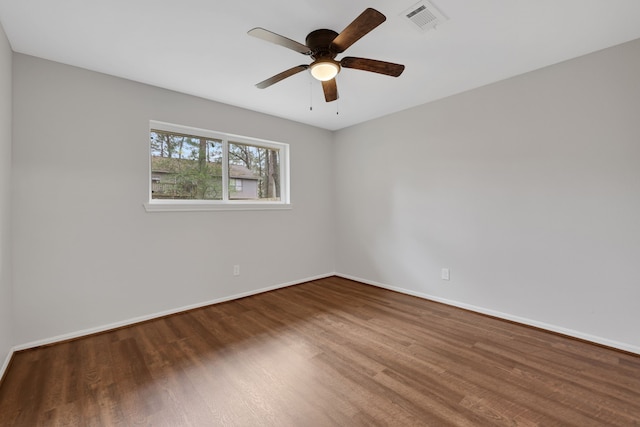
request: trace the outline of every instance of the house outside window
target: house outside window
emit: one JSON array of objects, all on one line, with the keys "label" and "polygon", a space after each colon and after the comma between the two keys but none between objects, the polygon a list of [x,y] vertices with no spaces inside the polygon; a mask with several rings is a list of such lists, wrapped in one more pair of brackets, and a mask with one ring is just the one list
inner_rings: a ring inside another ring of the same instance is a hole
[{"label": "house outside window", "polygon": [[288,163],[288,145],[286,144],[159,122],[150,121],[150,194],[147,208],[162,204],[171,206],[182,205],[188,210],[188,206],[192,205],[217,207],[238,204],[246,207],[247,204],[272,205],[288,205],[289,200]]}]

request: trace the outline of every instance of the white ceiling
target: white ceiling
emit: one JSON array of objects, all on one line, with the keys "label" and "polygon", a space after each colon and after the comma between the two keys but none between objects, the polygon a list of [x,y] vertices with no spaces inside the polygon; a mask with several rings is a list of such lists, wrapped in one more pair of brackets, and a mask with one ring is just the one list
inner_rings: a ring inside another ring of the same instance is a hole
[{"label": "white ceiling", "polygon": [[[321,0],[70,0],[0,0],[0,19],[14,51],[158,86],[332,130],[338,129],[484,85],[640,37],[640,0],[431,0],[450,19],[435,30],[422,33],[400,14],[417,0],[373,0],[365,1]],[[344,68],[337,78],[340,100],[325,104],[320,84],[304,71],[261,91],[253,85],[292,66],[311,62],[308,57],[282,47],[248,36],[247,31],[255,27],[262,27],[303,43],[308,32],[320,28],[328,28],[339,32],[367,7],[373,7],[386,15],[387,21],[353,45],[343,55],[364,57],[405,64],[405,72],[398,78]]]}]

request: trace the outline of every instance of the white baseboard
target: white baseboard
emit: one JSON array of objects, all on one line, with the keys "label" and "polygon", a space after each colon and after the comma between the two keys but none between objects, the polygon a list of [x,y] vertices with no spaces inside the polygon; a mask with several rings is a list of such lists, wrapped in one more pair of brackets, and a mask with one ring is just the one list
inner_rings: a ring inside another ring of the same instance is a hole
[{"label": "white baseboard", "polygon": [[68,340],[123,327],[173,314],[266,292],[314,280],[335,276],[341,277],[378,287],[429,300],[487,315],[542,329],[636,354],[640,354],[640,347],[608,339],[550,324],[468,304],[418,292],[365,279],[358,277],[340,273],[327,273],[290,282],[259,289],[164,311],[150,314],[109,324],[18,345],[13,348],[7,356],[0,370],[0,378],[4,374],[14,352]]},{"label": "white baseboard", "polygon": [[14,353],[16,351],[15,347],[10,349],[1,367],[0,368],[0,380],[3,378],[6,371],[8,367]]},{"label": "white baseboard", "polygon": [[344,278],[360,282],[374,286],[421,298],[468,310],[502,319],[507,320],[557,333],[582,340],[640,355],[640,347],[633,345],[612,340],[550,324],[505,313],[435,296],[409,290],[357,277],[339,273],[334,275]]},{"label": "white baseboard", "polygon": [[[13,351],[18,351],[64,341],[111,330],[162,317],[169,315],[228,301],[262,293],[299,284],[310,281],[330,277],[335,275],[335,273],[329,273],[327,274],[305,278],[299,280],[263,288],[229,296],[163,311],[133,318],[109,324],[60,335],[18,345],[13,348]],[[4,363],[9,364],[8,360]]]}]

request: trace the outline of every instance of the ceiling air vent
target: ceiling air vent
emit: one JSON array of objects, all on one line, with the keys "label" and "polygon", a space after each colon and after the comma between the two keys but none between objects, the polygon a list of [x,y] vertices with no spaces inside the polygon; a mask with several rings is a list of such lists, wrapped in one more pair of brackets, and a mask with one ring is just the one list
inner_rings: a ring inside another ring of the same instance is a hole
[{"label": "ceiling air vent", "polygon": [[402,13],[403,16],[411,22],[419,29],[424,32],[425,32],[434,28],[438,25],[448,20],[449,19],[430,2],[426,0],[424,0],[417,3]]}]

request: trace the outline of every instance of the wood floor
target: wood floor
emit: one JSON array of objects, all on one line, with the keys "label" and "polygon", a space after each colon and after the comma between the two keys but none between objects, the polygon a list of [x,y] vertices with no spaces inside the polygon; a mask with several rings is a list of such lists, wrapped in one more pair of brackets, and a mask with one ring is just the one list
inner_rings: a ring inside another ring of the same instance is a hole
[{"label": "wood floor", "polygon": [[328,278],[171,316],[98,335],[15,354],[0,390],[0,425],[153,426],[400,426],[640,426],[640,356],[635,356],[339,278]]}]

